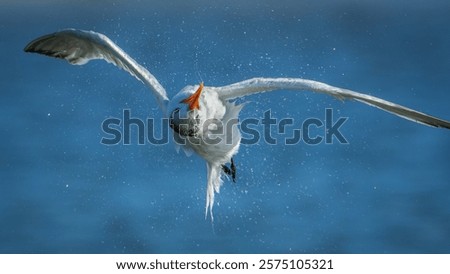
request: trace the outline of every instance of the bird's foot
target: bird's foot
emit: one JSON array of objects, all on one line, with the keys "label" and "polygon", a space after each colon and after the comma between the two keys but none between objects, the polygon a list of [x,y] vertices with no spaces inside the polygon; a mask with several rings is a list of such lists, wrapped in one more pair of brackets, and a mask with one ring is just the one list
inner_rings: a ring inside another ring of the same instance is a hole
[{"label": "bird's foot", "polygon": [[231,159],[231,163],[230,167],[226,166],[227,165],[222,165],[222,169],[224,173],[230,176],[235,184],[236,182],[236,167],[232,158]]}]

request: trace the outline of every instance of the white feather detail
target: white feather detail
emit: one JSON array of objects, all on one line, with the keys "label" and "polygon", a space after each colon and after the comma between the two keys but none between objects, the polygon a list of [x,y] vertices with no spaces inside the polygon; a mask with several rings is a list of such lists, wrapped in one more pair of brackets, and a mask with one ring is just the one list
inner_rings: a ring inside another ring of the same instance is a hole
[{"label": "white feather detail", "polygon": [[211,163],[207,162],[207,184],[206,199],[205,216],[205,220],[207,217],[209,212],[212,222],[214,219],[212,209],[213,209],[215,196],[215,192],[219,193],[220,192],[220,188],[223,182],[221,178],[221,165],[216,163]]}]

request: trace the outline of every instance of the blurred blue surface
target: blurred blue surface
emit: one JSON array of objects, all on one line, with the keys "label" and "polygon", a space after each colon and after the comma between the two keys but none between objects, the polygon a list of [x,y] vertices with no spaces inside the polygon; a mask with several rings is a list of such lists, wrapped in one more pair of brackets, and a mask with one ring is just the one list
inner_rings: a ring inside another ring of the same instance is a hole
[{"label": "blurred blue surface", "polygon": [[205,164],[197,155],[189,158],[175,152],[173,144],[158,146],[120,145],[108,147],[100,144],[102,120],[109,117],[120,117],[123,109],[130,109],[133,117],[161,117],[153,98],[144,85],[107,63],[98,61],[80,67],[70,66],[62,61],[24,53],[23,46],[38,36],[70,27],[97,31],[107,35],[154,74],[172,96],[187,84],[223,85],[254,77],[304,77],[372,94],[450,120],[450,38],[448,34],[450,1],[235,1],[220,2],[202,1],[110,1],[21,1],[3,0],[0,4],[1,91],[0,110],[0,253],[450,253],[450,131],[418,125],[355,102],[342,102],[320,94],[283,92],[250,97],[241,117],[261,117],[264,110],[271,109],[277,118],[291,117],[301,121],[309,117],[323,118],[325,108],[333,108],[335,115],[350,117],[341,130],[351,144],[274,146],[261,142],[256,145],[242,147],[237,157],[238,183],[226,182],[217,199],[214,225],[204,218],[206,175]]}]

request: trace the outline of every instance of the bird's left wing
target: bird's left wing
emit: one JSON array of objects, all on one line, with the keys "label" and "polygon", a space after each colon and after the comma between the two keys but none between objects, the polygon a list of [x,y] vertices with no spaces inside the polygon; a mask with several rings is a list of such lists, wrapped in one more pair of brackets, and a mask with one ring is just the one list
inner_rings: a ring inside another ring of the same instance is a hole
[{"label": "bird's left wing", "polygon": [[40,37],[34,40],[27,45],[24,50],[27,52],[33,52],[42,54],[53,57],[65,59],[70,63],[76,65],[82,65],[94,59],[103,59],[128,72],[139,80],[146,84],[152,91],[157,100],[160,107],[165,114],[168,98],[165,90],[153,75],[146,69],[139,64],[106,36],[102,34],[91,31],[87,31],[71,29],[61,31]]},{"label": "bird's left wing", "polygon": [[341,100],[348,99],[352,99],[378,108],[406,119],[430,126],[450,129],[450,122],[445,120],[434,117],[414,110],[385,100],[380,98],[365,94],[360,93],[345,89],[336,87],[323,83],[315,81],[297,78],[255,78],[225,86],[213,88],[223,100],[228,100],[253,94],[270,91],[279,90],[306,90],[331,95]]}]

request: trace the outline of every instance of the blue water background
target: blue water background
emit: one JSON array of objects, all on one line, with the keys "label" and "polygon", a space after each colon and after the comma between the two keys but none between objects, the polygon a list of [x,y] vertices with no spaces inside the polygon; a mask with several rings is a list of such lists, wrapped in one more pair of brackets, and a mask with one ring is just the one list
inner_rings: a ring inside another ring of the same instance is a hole
[{"label": "blue water background", "polygon": [[0,131],[0,253],[450,253],[450,132],[413,123],[356,102],[341,102],[325,95],[302,92],[281,92],[250,97],[241,117],[260,117],[269,108],[276,118],[294,117],[298,123],[309,117],[324,118],[325,108],[332,108],[336,117],[350,117],[341,129],[350,144],[286,145],[269,145],[262,141],[255,145],[242,146],[236,158],[238,176],[236,185],[226,181],[217,198],[214,225],[204,218],[206,175],[205,163],[200,157],[175,153],[173,143],[161,146],[136,144],[111,146],[101,145],[101,122],[108,117],[120,117],[124,109],[130,109],[133,116],[141,119],[162,117],[149,90],[126,73],[98,60],[81,67],[70,66],[65,62],[23,52],[24,45],[38,36],[70,27],[103,32],[153,73],[172,96],[185,86],[203,81],[208,85],[223,85],[254,77],[304,77],[368,93],[450,120],[450,1],[155,1],[22,1],[2,0],[0,4]]}]

